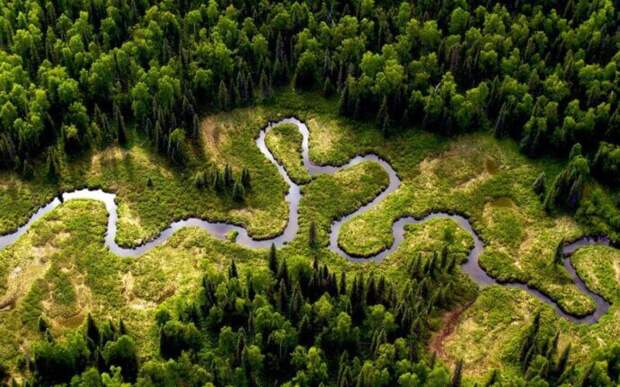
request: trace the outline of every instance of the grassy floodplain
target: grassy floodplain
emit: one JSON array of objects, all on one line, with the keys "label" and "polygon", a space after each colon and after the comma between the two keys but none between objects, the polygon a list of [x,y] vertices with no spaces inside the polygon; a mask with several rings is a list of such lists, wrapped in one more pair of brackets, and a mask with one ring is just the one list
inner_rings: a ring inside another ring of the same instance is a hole
[{"label": "grassy floodplain", "polygon": [[[486,134],[466,134],[451,140],[413,129],[385,139],[371,124],[354,123],[337,117],[333,101],[283,91],[272,103],[206,117],[201,124],[201,141],[192,151],[186,168],[181,172],[151,152],[147,142],[133,133],[128,146],[94,150],[75,159],[63,161],[59,183],[45,182],[41,165],[31,181],[5,174],[0,185],[1,231],[5,233],[24,223],[34,210],[60,192],[82,187],[98,187],[117,194],[119,206],[118,242],[125,246],[135,246],[155,236],[174,219],[195,216],[245,225],[253,237],[267,238],[281,233],[287,221],[286,186],[273,166],[260,154],[254,142],[259,130],[269,121],[293,114],[308,124],[310,131],[310,156],[316,163],[341,165],[355,155],[374,152],[392,164],[402,180],[402,186],[372,210],[344,225],[338,242],[348,252],[370,256],[391,244],[391,223],[403,215],[421,216],[436,210],[451,210],[468,216],[487,245],[480,264],[496,279],[524,281],[548,294],[570,313],[585,314],[593,310],[594,304],[576,288],[563,268],[553,264],[553,254],[559,242],[602,231],[565,216],[548,216],[530,186],[542,170],[552,178],[563,166],[555,160],[533,161],[519,154],[516,145],[508,140],[497,140]],[[257,277],[265,269],[267,251],[249,251],[230,242],[213,240],[204,230],[188,229],[178,233],[167,243],[134,260],[116,257],[104,249],[105,210],[99,203],[79,201],[67,203],[41,220],[14,245],[0,253],[0,269],[5,299],[11,305],[0,314],[1,357],[14,367],[37,335],[36,321],[42,313],[51,321],[54,335],[60,336],[82,324],[88,311],[101,318],[124,319],[138,339],[143,358],[156,354],[157,332],[152,319],[158,308],[176,308],[200,283],[201,272],[223,270],[234,257],[241,272],[252,270]],[[589,285],[612,302],[612,308],[596,327],[574,326],[556,316],[550,309],[522,291],[494,286],[482,290],[477,298],[475,284],[459,272],[463,304],[476,300],[459,318],[454,330],[442,341],[441,360],[451,365],[462,356],[467,376],[482,381],[491,367],[516,367],[515,357],[520,337],[535,311],[542,310],[545,321],[561,330],[563,340],[572,339],[577,359],[587,359],[607,340],[619,335],[617,253],[616,249],[586,247],[573,257],[577,270]],[[327,249],[327,235],[331,222],[374,198],[388,184],[385,172],[375,163],[364,163],[331,176],[309,177],[301,165],[299,154],[301,136],[289,126],[280,126],[269,132],[267,144],[295,181],[303,184],[300,208],[301,233],[280,252],[292,262],[318,257],[347,271],[380,271],[395,278],[403,277],[405,260],[419,253],[425,256],[442,249],[450,235],[449,252],[462,261],[471,247],[471,238],[451,222],[438,220],[408,227],[404,244],[381,264],[351,264]],[[246,165],[252,175],[252,188],[242,205],[234,202],[230,197],[193,185],[195,172],[230,165],[237,174]],[[308,248],[308,228],[311,221],[317,225],[319,248]],[[437,315],[434,328],[441,329],[442,316]]]}]

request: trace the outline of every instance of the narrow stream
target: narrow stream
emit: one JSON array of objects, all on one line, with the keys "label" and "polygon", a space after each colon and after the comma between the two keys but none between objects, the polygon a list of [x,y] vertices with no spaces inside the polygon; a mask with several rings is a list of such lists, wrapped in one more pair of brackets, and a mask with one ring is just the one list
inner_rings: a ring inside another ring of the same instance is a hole
[{"label": "narrow stream", "polygon": [[[467,218],[460,215],[443,212],[434,212],[421,218],[403,217],[394,222],[392,228],[394,241],[390,247],[371,257],[355,257],[348,254],[340,248],[337,241],[342,225],[349,220],[367,211],[400,187],[400,178],[388,162],[373,154],[353,157],[347,164],[340,166],[323,166],[315,164],[309,158],[309,130],[304,123],[295,118],[287,118],[277,122],[272,122],[260,131],[255,143],[261,152],[277,169],[289,188],[285,199],[289,207],[289,215],[287,224],[283,232],[275,238],[262,240],[253,239],[243,227],[223,222],[212,222],[198,218],[190,218],[173,222],[155,238],[135,248],[123,248],[116,243],[118,212],[116,201],[116,195],[99,190],[84,189],[64,193],[34,213],[28,222],[12,233],[0,236],[0,250],[12,245],[18,238],[26,233],[34,222],[53,210],[65,201],[79,199],[97,200],[104,203],[108,214],[108,223],[105,238],[105,245],[115,254],[125,257],[139,256],[155,247],[163,244],[177,231],[186,227],[198,227],[206,230],[216,238],[223,239],[232,231],[238,232],[237,243],[250,248],[266,248],[274,244],[278,247],[294,239],[299,229],[299,204],[301,197],[301,187],[291,180],[284,167],[280,165],[265,144],[265,138],[268,131],[275,126],[285,123],[294,124],[302,135],[302,157],[304,166],[312,176],[322,174],[332,174],[365,161],[372,161],[380,164],[389,176],[389,184],[378,196],[355,211],[337,220],[332,223],[329,238],[329,248],[341,256],[354,262],[380,261],[397,249],[404,238],[406,225],[423,223],[432,219],[448,219],[455,222],[470,234],[474,242],[467,261],[462,266],[462,270],[470,276],[472,280],[482,287],[499,283],[479,266],[479,258],[484,248],[484,244]],[[593,313],[580,317],[569,314],[562,310],[555,301],[540,291],[522,283],[504,283],[500,285],[522,289],[551,306],[558,314],[571,321],[578,323],[595,323],[611,306],[599,295],[589,290],[582,280],[577,274],[568,257],[580,247],[595,244],[609,245],[608,238],[592,238],[584,237],[564,247],[564,266],[579,289],[593,299],[597,306]]]}]

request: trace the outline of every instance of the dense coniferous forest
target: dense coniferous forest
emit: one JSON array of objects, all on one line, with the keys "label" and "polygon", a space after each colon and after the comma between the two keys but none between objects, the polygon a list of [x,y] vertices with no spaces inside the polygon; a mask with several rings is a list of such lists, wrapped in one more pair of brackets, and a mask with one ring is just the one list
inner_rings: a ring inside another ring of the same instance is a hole
[{"label": "dense coniferous forest", "polygon": [[320,89],[327,95],[339,95],[341,114],[362,120],[374,119],[386,134],[414,124],[446,135],[479,130],[516,138],[527,155],[557,154],[566,157],[573,144],[580,143],[586,153],[596,156],[596,174],[610,181],[619,164],[615,144],[620,143],[620,116],[618,112],[618,13],[612,0],[587,0],[519,2],[439,1],[401,2],[365,0],[347,1],[184,1],[113,0],[46,1],[23,0],[4,3],[0,17],[1,76],[0,111],[0,165],[27,173],[35,159],[47,159],[52,169],[59,152],[78,152],[85,148],[127,141],[127,130],[132,126],[148,135],[158,150],[181,163],[184,144],[197,137],[198,111],[229,109],[269,98],[276,87],[292,82],[299,89]]},{"label": "dense coniferous forest", "polygon": [[[462,381],[462,362],[449,370],[426,352],[424,344],[430,332],[430,315],[459,301],[457,294],[462,292],[453,275],[456,263],[445,250],[430,257],[416,256],[408,262],[406,282],[398,283],[383,276],[359,274],[348,280],[345,272],[333,272],[315,259],[312,265],[304,264],[289,268],[286,260],[279,260],[273,248],[269,257],[269,276],[256,279],[250,272],[242,278],[233,260],[226,272],[206,274],[198,291],[174,314],[166,309],[160,309],[155,318],[159,331],[159,359],[140,363],[134,342],[123,322],[96,321],[89,315],[84,327],[64,342],[56,342],[43,318],[38,323],[43,338],[35,347],[33,357],[28,364],[32,371],[31,385],[65,383],[77,386],[115,386],[124,381],[141,386],[228,386],[355,386],[364,387],[387,386],[460,386]],[[576,373],[573,365],[569,365],[571,345],[559,347],[559,334],[541,326],[540,315],[536,315],[521,339],[519,358],[524,378],[502,377],[500,369],[491,371],[485,385],[545,386],[553,385],[610,386],[620,377],[620,344],[611,347],[588,366],[582,375]]]},{"label": "dense coniferous forest", "polygon": [[[200,140],[200,121],[205,114],[273,102],[283,87],[321,95],[338,105],[338,115],[355,122],[372,122],[385,138],[392,138],[416,127],[447,138],[478,131],[513,140],[527,157],[563,160],[552,180],[542,172],[531,186],[548,212],[570,211],[620,229],[619,207],[593,197],[582,201],[588,181],[595,179],[614,194],[620,181],[620,115],[618,106],[620,51],[618,3],[611,0],[460,1],[320,0],[5,0],[0,7],[0,169],[30,180],[36,170],[43,170],[49,183],[59,180],[62,161],[113,145],[124,147],[139,135],[171,165],[181,169]],[[126,322],[88,317],[83,325],[64,337],[55,337],[44,315],[38,320],[39,340],[17,365],[24,385],[122,386],[124,382],[141,386],[460,386],[463,382],[463,360],[450,369],[426,350],[440,314],[464,302],[468,293],[458,271],[459,261],[446,250],[408,258],[404,282],[373,270],[347,278],[347,272],[323,262],[316,253],[313,263],[290,265],[271,249],[267,276],[240,272],[232,260],[224,272],[205,272],[200,286],[177,308],[158,308],[154,323],[159,346],[144,359]],[[563,342],[559,332],[544,325],[537,313],[519,340],[519,353],[511,361],[520,366],[520,373],[504,375],[500,368],[491,372],[484,385],[545,386],[613,386],[620,382],[620,344],[611,344],[585,365],[572,362],[573,348]],[[228,164],[197,172],[191,179],[196,188],[210,187],[242,206],[253,181],[247,165],[234,172]],[[324,231],[312,219],[308,228],[310,251],[318,252]],[[555,264],[565,259],[558,249]]]}]

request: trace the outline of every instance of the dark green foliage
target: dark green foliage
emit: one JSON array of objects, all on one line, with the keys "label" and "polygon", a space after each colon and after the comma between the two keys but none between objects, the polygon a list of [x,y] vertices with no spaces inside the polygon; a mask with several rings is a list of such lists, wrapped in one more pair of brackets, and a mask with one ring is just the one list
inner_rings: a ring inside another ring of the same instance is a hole
[{"label": "dark green foliage", "polygon": [[558,208],[572,210],[576,209],[580,203],[585,183],[590,174],[589,161],[579,154],[573,157],[565,168],[555,179],[544,200],[545,207],[548,209]]},{"label": "dark green foliage", "polygon": [[[400,377],[406,373],[414,373],[419,380],[428,380],[431,371],[439,374],[446,383],[450,382],[450,374],[440,366],[411,359],[419,359],[422,349],[419,345],[429,336],[428,323],[435,308],[432,298],[425,295],[434,288],[444,288],[450,281],[449,276],[430,280],[426,286],[413,279],[401,284],[374,274],[367,276],[358,275],[350,288],[336,283],[339,276],[346,282],[346,275],[333,272],[316,258],[312,266],[297,262],[295,269],[289,268],[287,259],[277,263],[276,252],[270,253],[270,280],[254,287],[252,276],[246,277],[247,286],[240,286],[240,279],[232,262],[227,277],[215,274],[206,275],[195,302],[189,299],[174,318],[161,327],[160,345],[162,358],[177,359],[175,364],[181,365],[183,360],[191,362],[193,369],[210,376],[209,380],[224,385],[273,385],[288,382],[292,384],[313,382],[309,385],[354,385],[358,379],[365,385],[374,386],[380,379],[384,385],[397,385]],[[459,386],[462,364],[452,380]],[[201,312],[193,315],[191,305],[196,305]],[[391,297],[392,289],[397,293],[398,297]],[[139,371],[141,376],[152,371]],[[418,322],[412,327],[414,316]],[[188,352],[185,359],[181,352]],[[401,366],[394,367],[397,361]]]},{"label": "dark green foliage", "polygon": [[242,170],[240,179],[243,186],[245,190],[250,190],[251,188],[251,176],[249,170],[245,166]]},{"label": "dark green foliage", "polygon": [[233,186],[232,192],[232,196],[233,200],[239,203],[243,202],[245,195],[245,189],[243,185],[240,181],[236,181]]},{"label": "dark green foliage", "polygon": [[545,193],[545,187],[546,177],[544,172],[542,172],[536,179],[533,184],[532,187],[533,191],[540,197],[543,198]]},{"label": "dark green foliage", "polygon": [[561,265],[565,257],[563,252],[564,246],[564,240],[561,240],[557,246],[556,247],[554,255],[554,264],[559,265]]},{"label": "dark green foliage", "polygon": [[121,373],[125,381],[133,381],[136,379],[138,370],[138,358],[136,346],[133,340],[129,336],[123,335],[116,340],[108,342],[103,349],[102,353],[107,367],[116,366],[121,367]]},{"label": "dark green foliage", "polygon": [[604,142],[601,142],[593,160],[592,167],[593,172],[601,181],[611,185],[620,182],[620,147],[616,145]]},{"label": "dark green foliage", "polygon": [[101,335],[98,327],[91,314],[89,313],[87,317],[85,336],[87,342],[91,350],[98,347],[101,343]]},{"label": "dark green foliage", "polygon": [[172,320],[166,323],[160,330],[160,350],[161,356],[167,359],[170,358],[177,358],[184,351],[190,351],[197,350],[200,345],[200,335],[193,323],[182,323],[178,321]]},{"label": "dark green foliage", "polygon": [[41,383],[50,385],[67,381],[74,375],[79,372],[79,362],[82,360],[79,352],[79,348],[72,343],[62,344],[58,344],[53,342],[43,341],[38,343],[34,350],[34,358],[33,365],[37,380]]},{"label": "dark green foliage", "polygon": [[279,266],[277,257],[277,253],[276,248],[274,244],[272,244],[270,248],[269,257],[269,261],[268,266],[271,272],[275,275],[277,272]]},{"label": "dark green foliage", "polygon": [[595,151],[600,141],[616,145],[620,139],[620,118],[617,101],[618,89],[616,4],[608,2],[519,2],[514,4],[474,2],[402,4],[395,2],[298,2],[284,1],[210,3],[185,1],[168,3],[159,1],[11,2],[4,4],[0,21],[0,78],[15,86],[0,89],[0,167],[20,169],[25,159],[32,159],[59,143],[72,152],[92,146],[126,142],[130,126],[147,134],[156,148],[178,163],[179,157],[168,144],[197,139],[199,111],[231,109],[272,98],[274,86],[292,82],[299,89],[322,89],[324,94],[340,93],[340,113],[359,119],[377,118],[381,130],[397,130],[396,125],[423,124],[426,128],[446,135],[491,127],[498,135],[515,137],[527,154],[567,154],[572,144],[581,143],[585,153]]},{"label": "dark green foliage", "polygon": [[228,270],[228,275],[229,279],[237,278],[239,277],[237,268],[234,260],[232,260]]},{"label": "dark green foliage", "polygon": [[463,361],[461,358],[456,364],[453,374],[451,384],[452,387],[460,387],[462,384],[462,377]]},{"label": "dark green foliage", "polygon": [[313,248],[317,247],[317,242],[318,244],[317,237],[317,230],[315,222],[311,222],[309,227],[308,236],[308,240],[309,246]]},{"label": "dark green foliage", "polygon": [[119,367],[118,380],[135,381],[139,369],[138,352],[133,340],[127,333],[124,323],[120,322],[118,330],[111,321],[103,322],[96,322],[92,315],[88,314],[82,333],[76,332],[71,333],[61,341],[55,341],[49,337],[35,344],[33,350],[33,364],[32,385],[49,385],[67,383],[77,376],[85,385],[102,386],[100,375],[96,368],[109,372],[110,367]]}]

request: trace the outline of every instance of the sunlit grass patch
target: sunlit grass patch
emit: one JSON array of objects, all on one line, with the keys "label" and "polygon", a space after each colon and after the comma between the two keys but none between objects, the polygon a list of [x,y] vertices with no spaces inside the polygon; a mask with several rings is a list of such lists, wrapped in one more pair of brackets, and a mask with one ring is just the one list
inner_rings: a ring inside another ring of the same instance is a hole
[{"label": "sunlit grass patch", "polygon": [[298,184],[302,184],[306,183],[310,180],[310,176],[303,164],[301,154],[301,148],[302,136],[295,124],[282,124],[272,128],[266,135],[266,144],[274,156],[285,168],[292,180]]}]

